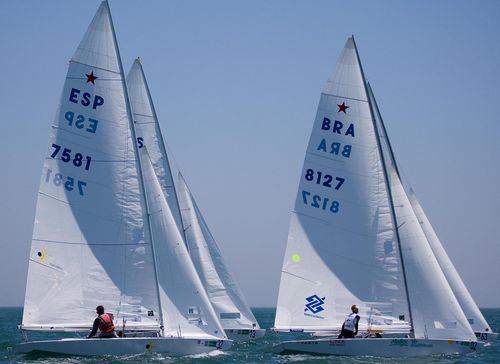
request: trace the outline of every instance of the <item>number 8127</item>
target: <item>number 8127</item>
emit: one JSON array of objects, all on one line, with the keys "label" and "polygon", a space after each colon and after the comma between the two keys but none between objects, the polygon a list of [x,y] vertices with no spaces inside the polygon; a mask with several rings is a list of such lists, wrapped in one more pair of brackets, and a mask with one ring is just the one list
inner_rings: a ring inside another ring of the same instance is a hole
[{"label": "number 8127", "polygon": [[340,205],[338,201],[331,200],[327,197],[323,197],[318,195],[312,195],[309,191],[302,190],[302,195],[304,204],[316,208],[324,210],[328,210],[333,213],[338,213]]}]

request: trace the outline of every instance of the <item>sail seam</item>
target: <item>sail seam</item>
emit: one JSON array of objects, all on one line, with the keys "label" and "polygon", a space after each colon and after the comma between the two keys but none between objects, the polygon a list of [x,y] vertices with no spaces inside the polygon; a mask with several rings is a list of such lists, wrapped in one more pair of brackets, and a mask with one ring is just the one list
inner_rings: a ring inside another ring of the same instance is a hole
[{"label": "sail seam", "polygon": [[[325,220],[321,219],[317,217],[306,214],[302,212],[294,211],[291,212],[294,213],[298,215],[300,215],[316,220],[326,223],[336,228],[336,229],[351,233],[355,235],[362,236],[366,236],[370,237],[371,235],[372,234],[363,233],[358,230],[349,229],[338,225],[332,222]],[[339,201],[350,203],[351,201],[347,200],[339,199]],[[390,230],[394,230],[392,229],[387,229]],[[361,206],[363,205],[359,205],[357,206]]]},{"label": "sail seam", "polygon": [[107,246],[134,246],[138,245],[143,246],[147,246],[151,244],[149,243],[143,242],[137,243],[139,242],[133,243],[105,243],[85,242],[81,242],[59,241],[55,240],[39,239],[33,238],[32,240],[34,241],[48,243],[62,244],[71,245],[78,245]]},{"label": "sail seam", "polygon": [[[79,64],[85,66],[89,66],[95,69],[101,70],[119,75],[120,76],[121,76],[121,72],[114,71],[109,69],[103,68],[90,64],[88,64],[80,62],[74,60],[70,60],[70,64],[71,63]],[[80,78],[68,77],[66,78],[71,79],[78,79]],[[121,81],[121,78],[117,79],[115,80]]]},{"label": "sail seam", "polygon": [[[133,115],[136,116],[141,116],[145,117],[154,118],[154,116],[152,115],[148,115],[140,113],[134,112]],[[156,122],[152,121],[154,122],[150,122],[154,124]]]},{"label": "sail seam", "polygon": [[368,101],[366,100],[355,98],[343,96],[336,95],[334,94],[330,94],[323,92],[322,91],[321,95],[330,96],[347,100],[352,100],[362,102],[368,103]]}]

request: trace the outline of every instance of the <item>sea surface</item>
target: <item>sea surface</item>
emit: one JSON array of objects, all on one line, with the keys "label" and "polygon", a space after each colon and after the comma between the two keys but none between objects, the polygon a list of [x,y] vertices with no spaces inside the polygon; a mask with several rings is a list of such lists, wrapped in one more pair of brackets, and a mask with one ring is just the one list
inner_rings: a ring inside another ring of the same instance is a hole
[{"label": "sea surface", "polygon": [[[31,355],[15,353],[15,345],[23,341],[23,336],[17,328],[21,321],[22,315],[22,308],[0,308],[0,363],[37,363],[52,364],[75,363],[143,363],[147,362],[168,363],[199,363],[203,364],[224,363],[309,363],[317,364],[330,363],[398,363],[413,364],[436,363],[500,363],[500,339],[474,354],[462,355],[432,356],[419,358],[391,359],[368,357],[342,357],[299,355],[277,355],[272,353],[272,346],[280,341],[279,335],[268,332],[265,337],[250,343],[235,344],[231,350],[226,352],[218,351],[208,354],[188,356],[179,358],[173,358],[156,354],[146,354],[137,356],[121,357],[102,357],[96,358],[69,356]],[[254,313],[262,328],[271,328],[274,321],[275,308],[253,308]],[[500,309],[483,309],[481,310],[495,332],[500,332]],[[44,334],[36,333],[36,339],[50,338],[50,334]],[[286,339],[282,334],[281,338]]]}]

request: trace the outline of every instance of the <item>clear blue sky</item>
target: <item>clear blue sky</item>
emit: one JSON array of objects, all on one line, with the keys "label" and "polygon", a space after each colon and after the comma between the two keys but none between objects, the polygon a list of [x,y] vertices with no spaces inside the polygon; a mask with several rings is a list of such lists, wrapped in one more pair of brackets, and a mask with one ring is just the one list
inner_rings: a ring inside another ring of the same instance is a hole
[{"label": "clear blue sky", "polygon": [[[110,4],[126,73],[136,56],[141,56],[166,141],[176,162],[180,166],[232,271],[252,306],[275,306],[281,266],[300,170],[321,90],[349,34],[355,35],[364,69],[378,100],[402,173],[412,186],[471,293],[481,307],[500,307],[500,291],[496,282],[500,274],[500,69],[500,1],[286,1],[282,0],[222,1],[154,1],[110,0]],[[0,267],[0,305],[22,305],[37,192],[51,124],[57,107],[69,60],[99,5],[100,1],[32,1],[0,1],[0,95],[2,115],[2,152],[0,156],[0,240],[2,256]]]}]

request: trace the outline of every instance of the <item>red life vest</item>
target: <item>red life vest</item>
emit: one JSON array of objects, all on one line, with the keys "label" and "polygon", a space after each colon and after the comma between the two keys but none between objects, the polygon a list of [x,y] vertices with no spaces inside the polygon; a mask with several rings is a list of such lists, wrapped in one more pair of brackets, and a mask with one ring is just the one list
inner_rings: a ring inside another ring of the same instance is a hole
[{"label": "red life vest", "polygon": [[115,327],[111,318],[110,315],[105,313],[99,316],[100,322],[98,326],[99,330],[103,333],[109,333],[115,330]]}]

